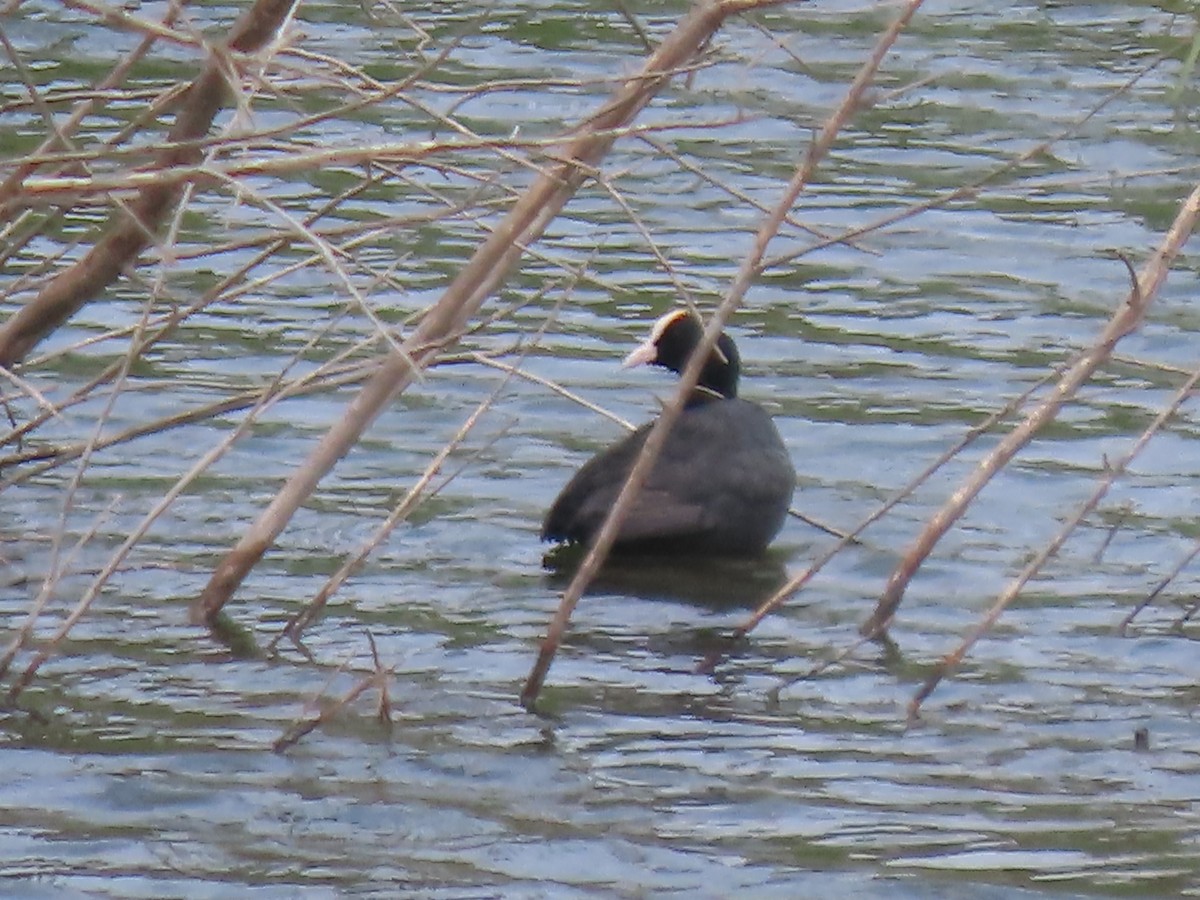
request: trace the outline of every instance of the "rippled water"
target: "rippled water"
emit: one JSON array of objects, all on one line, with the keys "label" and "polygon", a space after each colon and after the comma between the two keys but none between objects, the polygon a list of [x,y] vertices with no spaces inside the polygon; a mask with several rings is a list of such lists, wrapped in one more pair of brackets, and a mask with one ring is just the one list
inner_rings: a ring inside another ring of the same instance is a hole
[{"label": "rippled water", "polygon": [[[904,708],[924,677],[1063,523],[1183,380],[1154,366],[1192,367],[1196,256],[1184,252],[1140,333],[982,495],[917,575],[885,647],[870,645],[818,677],[775,688],[852,643],[904,546],[998,438],[986,437],[870,530],[707,677],[694,666],[775,577],[809,563],[831,540],[793,520],[760,571],[610,573],[580,605],[535,717],[515,703],[562,587],[542,570],[539,518],[570,472],[621,428],[534,383],[513,381],[445,470],[461,472],[373,555],[305,636],[312,657],[238,658],[187,622],[187,607],[217,561],[354,395],[351,389],[281,403],[159,521],[0,727],[8,774],[0,786],[0,889],[21,896],[419,895],[424,896],[959,896],[1200,894],[1199,663],[1190,631],[1170,628],[1195,585],[1187,574],[1122,637],[1114,627],[1194,542],[1195,412],[1186,407],[906,730]],[[1129,287],[1114,247],[1140,262],[1159,241],[1196,174],[1195,85],[1181,64],[1194,22],[1165,4],[994,4],[930,3],[887,59],[874,105],[845,131],[793,218],[826,234],[861,225],[982,178],[1061,131],[1071,134],[968,199],[770,270],[732,326],[747,367],[742,393],[770,408],[797,464],[802,511],[843,528],[856,524],[979,421],[1091,342]],[[619,372],[616,362],[682,288],[708,309],[726,288],[761,216],[747,201],[770,205],[894,10],[841,2],[783,7],[723,31],[714,64],[657,99],[641,122],[679,127],[655,136],[736,197],[635,138],[622,139],[604,171],[629,208],[594,186],[582,191],[499,298],[524,307],[465,341],[468,349],[503,350],[558,314],[522,365],[635,422],[651,416],[672,382],[660,372]],[[548,136],[584,117],[641,58],[638,37],[614,8],[540,3],[513,13],[467,3],[417,15],[436,52],[461,31],[469,36],[416,96],[488,135]],[[502,375],[479,365],[440,366],[406,392],[332,474],[235,597],[229,612],[264,645],[364,540]],[[112,432],[269,380],[344,307],[345,287],[319,265],[209,308],[151,354],[113,410]],[[99,523],[38,627],[47,637],[117,546],[180,474],[242,421],[237,412],[98,452],[79,486],[66,531],[78,537]],[[389,323],[429,304],[478,243],[480,229],[461,218],[391,229],[357,247],[354,272],[395,278],[361,287]],[[39,588],[72,470],[66,466],[6,488],[4,623],[18,625]],[[419,44],[412,23],[317,3],[301,9],[304,48],[351,60],[384,82],[408,75]],[[27,60],[63,60],[56,86],[99,77],[128,43],[81,14],[30,1],[2,27]],[[400,100],[305,130],[313,146],[428,138],[432,119]],[[280,219],[213,191],[197,199],[180,241],[186,251],[261,233]],[[372,667],[368,631],[388,667],[392,724],[377,722],[371,692],[281,756],[269,748],[294,721],[344,694]],[[44,352],[137,320],[148,288],[128,281],[40,348]],[[125,350],[112,339],[23,371],[46,394],[59,398]],[[433,211],[432,200],[390,177],[344,205],[340,222]],[[245,249],[170,266],[169,297],[187,304],[251,256]],[[354,183],[353,173],[330,168],[306,182],[255,184],[300,213]],[[27,150],[43,126],[31,109],[5,106],[5,158]],[[81,441],[90,433],[102,399],[39,431],[31,443]],[[304,355],[308,368],[372,332],[354,313]],[[29,270],[55,239],[88,232],[81,215],[7,263],[6,280]],[[342,96],[312,83],[295,106],[263,104],[259,126]],[[448,86],[537,77],[564,80],[549,92],[526,83],[465,99]],[[406,172],[464,201],[478,186],[460,172]],[[660,38],[686,6],[640,8],[641,24]],[[530,175],[481,153],[497,185],[521,187]],[[1082,125],[1081,118],[1162,53],[1170,56]],[[195,23],[218,34],[234,10],[207,6]],[[815,239],[791,228],[771,253],[799,251]],[[163,56],[189,72],[194,56],[180,48]],[[567,288],[564,266],[586,266],[589,276]],[[677,284],[658,266],[645,235],[673,267]],[[1134,752],[1136,729],[1148,730],[1150,751]]]}]

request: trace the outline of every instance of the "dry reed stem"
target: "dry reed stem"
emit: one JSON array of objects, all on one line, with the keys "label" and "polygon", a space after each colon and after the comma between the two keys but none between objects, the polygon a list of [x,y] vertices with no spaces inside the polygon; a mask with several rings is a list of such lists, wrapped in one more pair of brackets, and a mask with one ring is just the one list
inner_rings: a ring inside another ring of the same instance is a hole
[{"label": "dry reed stem", "polygon": [[[65,146],[65,139],[75,132],[82,120],[96,108],[104,92],[110,91],[123,82],[131,68],[143,58],[157,40],[157,36],[147,36],[99,82],[95,86],[88,96],[78,102],[64,121],[56,122],[54,135],[43,142],[31,155],[36,158],[52,151],[59,146]],[[23,180],[37,168],[38,162],[26,157],[0,185],[0,205],[19,192]],[[185,5],[184,0],[171,0],[162,18],[162,24],[169,28]]]},{"label": "dry reed stem", "polygon": [[[189,316],[220,299],[228,301],[246,292],[258,289],[276,279],[323,258],[319,252],[309,258],[285,267],[266,277],[247,282],[236,290],[230,290],[232,285],[243,278],[247,273],[288,243],[288,239],[279,239],[256,257],[226,277],[198,301],[186,306],[179,304],[159,322],[166,322],[155,333],[143,340],[137,352],[143,352],[155,343],[174,331]],[[32,365],[92,343],[128,333],[132,329],[119,329],[104,335],[88,338],[72,346],[27,362]],[[82,400],[99,384],[109,380],[119,364],[114,364],[85,387],[77,390],[63,406]],[[352,187],[304,219],[305,225],[316,222],[319,218],[336,208],[341,199],[352,195],[356,188]],[[7,443],[38,427],[48,417],[44,414],[33,417],[3,439],[0,443]],[[447,203],[448,209],[439,215],[451,215],[462,209],[461,205]],[[353,245],[353,240],[341,246],[343,250]],[[367,236],[360,236],[357,240],[365,240]],[[436,192],[430,191],[431,196],[437,196]],[[241,407],[249,404],[235,404]]]},{"label": "dry reed stem", "polygon": [[[162,40],[182,46],[193,47],[202,45],[202,36],[189,34],[134,15],[122,9],[90,0],[64,0],[64,5],[91,13],[99,19],[100,23],[141,34],[146,37]],[[246,52],[250,52],[250,48],[237,47]]]},{"label": "dry reed stem", "polygon": [[631,79],[581,127],[552,170],[538,177],[497,229],[491,233],[424,317],[404,345],[414,365],[398,355],[390,355],[350,404],[342,420],[328,431],[303,465],[294,472],[280,492],[218,566],[192,609],[193,620],[214,622],[217,614],[322,478],[349,451],[385,406],[465,327],[523,254],[524,247],[534,242],[600,162],[616,138],[666,82],[677,66],[693,56],[704,39],[728,14],[784,0],[757,3],[707,0],[698,4],[647,61],[641,74]]},{"label": "dry reed stem", "polygon": [[352,277],[342,264],[337,250],[310,230],[300,221],[277,204],[246,186],[232,181],[230,185],[240,196],[251,197],[282,220],[313,248],[315,253],[325,265],[326,270],[335,276],[357,307],[375,328],[377,336],[397,354],[406,358],[406,352],[363,294],[356,286]]},{"label": "dry reed stem", "polygon": [[[331,719],[370,688],[375,687],[381,691],[380,718],[390,721],[390,715],[383,712],[387,699],[387,679],[395,670],[381,667],[376,649],[372,637],[371,646],[376,666],[376,671],[364,677],[333,705],[323,710],[314,716],[294,724],[272,744],[272,750],[277,753],[283,752],[296,744],[304,737]],[[330,682],[342,668],[330,675]]]},{"label": "dry reed stem", "polygon": [[[906,498],[947,462],[1003,418],[1023,406],[1030,396],[1053,377],[1061,377],[1061,371],[1048,375],[970,431],[958,443],[943,454],[887,502],[869,516],[801,573],[791,579],[730,634],[727,645],[732,645],[746,635],[762,620],[812,579],[846,544]],[[1162,62],[1162,55],[1152,61],[1059,134],[1021,154],[973,183],[923,203],[914,205],[801,250],[771,259],[766,265],[776,266],[835,243],[846,242],[954,201],[972,196],[1000,175],[1045,152],[1056,142],[1073,133]],[[822,661],[803,674],[786,680],[771,690],[774,694],[799,681],[813,677],[850,656],[865,643],[876,638],[878,633],[865,633],[862,637],[830,659]],[[717,648],[698,664],[697,671],[711,673],[725,652]]]},{"label": "dry reed stem", "polygon": [[[49,567],[38,593],[30,604],[26,617],[0,658],[0,680],[6,676],[17,654],[29,641],[37,621],[53,594],[54,590],[73,562],[80,550],[90,542],[116,506],[119,498],[113,500],[101,514],[96,516],[87,531],[79,537],[64,558],[61,554],[61,541],[65,534],[64,528],[56,529],[52,537]],[[9,705],[15,702],[16,694],[8,698]]]},{"label": "dry reed stem", "polygon": [[[668,145],[648,135],[643,135],[639,139],[661,155],[672,160],[684,171],[751,208],[765,215],[769,213],[769,207],[746,192],[723,182],[704,170],[702,166],[693,163],[675,151]],[[843,241],[797,219],[790,212],[784,220],[788,225],[823,241],[825,246]],[[872,256],[881,256],[880,252],[860,245],[848,239],[844,243],[848,246]]]},{"label": "dry reed stem", "polygon": [[961,516],[982,489],[1043,426],[1054,418],[1059,410],[1109,357],[1119,340],[1136,329],[1166,276],[1169,265],[1191,232],[1200,204],[1199,185],[1185,202],[1160,247],[1144,267],[1128,297],[1114,313],[1094,345],[1070,366],[1049,396],[1000,442],[930,520],[905,553],[889,580],[874,612],[859,629],[864,635],[879,634],[886,629],[901,601],[906,587],[938,541]]},{"label": "dry reed stem", "polygon": [[[766,600],[740,625],[733,629],[725,643],[730,647],[748,634],[768,615],[779,607],[811,580],[839,553],[848,545],[856,540],[869,527],[909,497],[947,463],[1005,418],[1024,405],[1032,395],[1059,373],[1050,373],[966,432],[963,437],[860,522],[817,558],[802,572],[793,577]],[[832,659],[821,662],[804,674],[786,680],[771,690],[776,694],[785,687],[811,677],[848,657],[870,638],[861,638]],[[724,654],[721,649],[714,649],[697,667],[697,672],[712,672]]]},{"label": "dry reed stem", "polygon": [[303,630],[322,612],[329,599],[364,562],[368,557],[419,504],[431,498],[453,480],[455,473],[445,479],[435,488],[430,491],[429,486],[451,454],[458,449],[485,413],[489,411],[511,381],[528,354],[540,341],[547,327],[555,320],[560,305],[555,307],[523,350],[515,365],[507,368],[503,376],[489,395],[480,402],[446,444],[438,451],[419,477],[368,541],[331,576],[308,604],[288,620],[284,627],[268,645],[268,651],[273,651],[282,637],[288,637],[298,648]]},{"label": "dry reed stem", "polygon": [[[227,302],[247,292],[260,289],[273,281],[323,258],[319,251],[309,258],[284,267],[268,276],[247,282],[234,291],[233,286],[244,279],[248,273],[291,242],[289,237],[279,237],[258,254],[224,277],[198,300],[190,304],[175,306],[170,312],[153,323],[154,333],[142,337],[133,353],[140,355],[171,334],[190,317],[222,299]],[[27,365],[38,364],[97,342],[133,333],[135,326],[88,338],[55,352],[28,360]],[[86,399],[96,387],[111,380],[122,364],[117,361],[83,387],[77,390],[58,408],[62,409]],[[322,217],[332,212],[348,192],[344,192],[301,220],[301,226],[293,234],[311,233],[311,226]],[[0,445],[11,443],[43,424],[49,414],[32,417],[0,440]],[[251,405],[258,392],[253,392],[249,402],[233,401],[227,411]],[[10,479],[0,484],[0,490],[12,483]],[[217,408],[214,415],[223,411]]]},{"label": "dry reed stem", "polygon": [[1037,144],[972,182],[918,203],[911,205],[802,248],[773,257],[766,262],[765,268],[779,267],[834,244],[849,244],[859,238],[915,217],[933,209],[941,209],[953,202],[975,198],[988,185],[994,182],[1006,173],[1017,170],[1020,166],[1049,152],[1055,144],[1077,133],[1087,123],[1115,100],[1125,95],[1135,84],[1160,65],[1168,56],[1161,54],[1153,59],[1086,112],[1078,119],[1048,139]]},{"label": "dry reed stem", "polygon": [[[285,154],[270,157],[229,159],[219,163],[193,163],[142,171],[128,171],[91,177],[67,176],[28,179],[18,199],[24,206],[100,195],[144,191],[160,188],[175,188],[184,183],[222,181],[311,172],[334,167],[360,166],[378,162],[419,163],[440,155],[451,156],[477,150],[507,151],[514,149],[545,149],[562,142],[559,138],[528,140],[504,140],[480,138],[472,140],[431,140],[337,147],[299,152],[290,150]],[[175,144],[166,152],[183,152],[199,145]],[[17,207],[14,200],[2,208],[6,213]],[[45,158],[46,163],[59,161],[59,156]]]},{"label": "dry reed stem", "polygon": [[[973,183],[920,204],[914,205],[801,250],[770,259],[765,266],[774,267],[835,243],[842,243],[956,200],[972,196],[1001,174],[1045,152],[1056,142],[1074,132],[1161,63],[1164,57],[1158,56],[1069,127],[1051,139],[1039,144]],[[759,622],[807,583],[852,539],[909,495],[943,465],[1001,418],[1021,406],[1043,380],[968,433],[966,437],[935,462],[804,571],[791,579],[730,634],[730,645],[748,634]],[[782,686],[810,677],[846,658],[865,642],[877,636],[878,632],[864,631],[864,638],[854,643],[831,660],[824,661],[805,674],[785,682]],[[697,671],[712,671],[723,655],[723,650],[715,650],[697,665]],[[843,109],[860,99],[860,95],[852,100],[849,96],[842,102]]]},{"label": "dry reed stem", "polygon": [[[1161,594],[1200,553],[1200,541],[1197,541],[1189,552],[1182,557],[1165,577],[1161,579],[1149,593],[1121,620],[1116,629],[1118,634],[1125,636],[1132,621]],[[1174,622],[1174,627],[1178,628],[1189,619],[1192,613],[1186,613]]]},{"label": "dry reed stem", "polygon": [[[283,399],[331,390],[362,382],[370,373],[369,364],[358,363],[326,373],[314,371],[299,378],[240,393],[195,408],[129,427],[119,432],[102,437],[94,442],[94,450],[101,450],[147,436],[160,434],[172,429],[205,421],[252,407],[266,399]],[[0,468],[41,460],[46,461],[41,465],[26,468],[0,481],[0,492],[60,466],[83,455],[90,443],[83,441],[74,444],[37,447],[0,457]]]},{"label": "dry reed stem", "polygon": [[[205,308],[222,295],[227,300],[256,289],[315,260],[329,262],[334,252],[318,238],[310,238],[316,245],[316,251],[309,260],[302,260],[264,278],[253,280],[234,292],[225,290],[274,251],[275,247],[269,248],[225,278],[198,301],[185,308],[175,308],[161,320],[161,325],[153,335],[145,336],[140,324],[134,327],[134,340],[125,358],[140,356],[151,346],[171,333],[188,317]],[[56,448],[49,452],[34,450],[11,455],[0,462],[17,462],[51,455],[58,461],[31,471],[27,471],[0,482],[0,490],[54,466],[78,453],[69,448]],[[59,410],[85,399],[97,386],[110,380],[123,366],[123,361],[112,365],[60,405]],[[234,399],[213,404],[213,415],[251,405],[260,394],[264,396],[279,388],[281,376],[273,386],[263,391],[251,391],[248,399]],[[16,440],[43,423],[49,413],[32,417],[1,440],[0,445]],[[156,431],[155,423],[148,426],[136,426],[119,435],[111,436],[104,441],[105,446]],[[316,378],[350,351],[345,351],[301,380],[300,385]],[[173,425],[197,420],[197,414],[184,413],[160,421]],[[60,352],[66,352],[112,335],[126,334],[127,328],[95,338],[89,338]],[[332,201],[304,220],[312,223],[331,208]],[[308,233],[306,225],[287,219],[301,235]],[[331,331],[343,311],[322,329],[321,334]],[[387,328],[376,320],[377,335],[387,335]],[[305,346],[312,347],[317,342],[314,336]],[[280,393],[297,392],[284,387]]]},{"label": "dry reed stem", "polygon": [[1200,601],[1196,601],[1189,605],[1185,612],[1172,623],[1172,627],[1177,631],[1181,631],[1187,623],[1193,619],[1200,611]]},{"label": "dry reed stem", "polygon": [[[526,709],[533,710],[572,613],[587,586],[597,573],[615,542],[620,527],[694,386],[709,352],[760,271],[767,247],[779,231],[793,205],[850,115],[859,105],[860,99],[887,52],[923,0],[909,0],[876,46],[869,60],[860,68],[842,104],[825,124],[787,186],[781,199],[773,206],[756,233],[750,251],[743,260],[727,294],[706,325],[702,338],[681,375],[677,390],[652,427],[622,488],[586,555],[565,591],[539,650],[538,656],[521,692],[520,701]],[[712,23],[711,36],[722,23],[718,20]]]},{"label": "dry reed stem", "polygon": [[[229,159],[219,163],[182,162],[159,168],[90,176],[66,175],[26,179],[19,194],[0,204],[0,214],[10,215],[18,209],[97,196],[113,197],[125,194],[143,195],[156,189],[177,189],[185,183],[205,183],[310,172],[333,167],[363,166],[376,163],[434,164],[436,156],[452,157],[471,151],[489,150],[506,159],[520,160],[523,166],[546,176],[547,170],[511,152],[515,149],[543,150],[552,162],[561,162],[551,151],[562,144],[562,138],[501,139],[472,136],[465,138],[390,143],[300,151],[288,148],[287,153],[269,157]],[[690,130],[706,125],[713,127],[740,123],[741,119],[735,117],[667,125],[598,129],[593,135],[610,139],[670,131],[674,128]],[[213,148],[244,141],[240,138],[235,141],[171,142],[163,146],[162,154],[191,153],[205,146]],[[57,164],[80,154],[50,154],[32,161],[39,165]],[[111,158],[111,154],[97,151],[88,157]],[[450,126],[470,134],[460,123]],[[426,107],[410,100],[410,104],[428,112]],[[785,0],[763,0],[763,2],[789,2]]]},{"label": "dry reed stem", "polygon": [[[22,394],[32,399],[43,411],[46,418],[57,418],[61,420],[60,408],[30,382],[8,369],[0,367],[0,377],[10,381]],[[11,398],[5,398],[6,401]]]},{"label": "dry reed stem", "polygon": [[517,368],[510,364],[475,353],[470,355],[471,359],[485,366],[511,373],[534,384],[544,387],[576,404],[617,424],[627,431],[633,431],[636,426],[613,412],[598,405],[552,380]]},{"label": "dry reed stem", "polygon": [[[71,629],[86,613],[110,578],[149,529],[195,479],[217,461],[248,431],[255,421],[281,398],[278,387],[292,363],[289,364],[264,391],[259,400],[234,431],[200,457],[172,486],[145,515],[97,574],[65,620],[27,666],[10,690],[9,699],[13,703],[32,681],[38,669],[48,660]],[[115,391],[107,407],[98,419],[92,439],[85,448],[77,474],[70,487],[64,509],[69,508],[72,494],[99,440],[100,429],[119,392]],[[125,361],[126,369],[136,357],[137,341],[133,341]],[[293,357],[293,363],[319,338],[315,337]],[[65,533],[65,521],[60,531]]]},{"label": "dry reed stem", "polygon": [[[994,624],[1027,584],[1058,551],[1087,515],[1095,509],[1116,480],[1188,398],[1200,377],[1198,368],[1178,391],[1172,400],[1143,432],[1128,451],[1114,464],[1110,464],[1090,497],[1078,508],[1076,512],[1001,593],[982,619],[971,629],[956,648],[944,657],[910,701],[907,711],[910,724],[918,718],[922,704],[932,693],[940,682],[957,667],[970,649]],[[1186,202],[1163,246],[1139,279],[1152,297],[1165,278],[1170,262],[1190,233],[1200,212],[1200,184]],[[1141,304],[1142,308],[1132,315],[1139,321],[1150,300],[1146,299]],[[1131,297],[1127,305],[1132,307],[1135,299]]]},{"label": "dry reed stem", "polygon": [[[115,210],[104,235],[81,260],[55,277],[46,288],[0,327],[0,365],[10,369],[38,343],[116,279],[149,243],[163,218],[177,201],[181,190],[177,184],[147,186],[126,210]],[[214,52],[185,96],[168,136],[173,142],[206,134],[232,87],[227,83],[222,52]],[[255,51],[268,43],[291,12],[295,0],[258,0],[233,26],[226,47],[239,52]],[[198,157],[198,150],[184,149],[161,154],[157,163],[164,168],[193,164]]]},{"label": "dry reed stem", "polygon": [[[132,346],[123,360],[112,394],[95,420],[91,434],[79,457],[79,464],[68,484],[63,501],[60,523],[54,534],[52,556],[56,557],[61,539],[67,532],[68,520],[79,487],[88,468],[104,427],[119,396],[126,377],[136,357]],[[15,704],[24,688],[31,682],[37,670],[49,657],[74,626],[90,607],[94,593],[90,597],[86,593],[47,642],[36,654],[11,687],[8,697],[9,704]],[[45,578],[39,595],[49,596],[59,576],[58,566],[52,565]],[[44,604],[34,600],[27,625],[31,629]],[[152,297],[146,304],[139,324],[144,327],[152,301]]]}]

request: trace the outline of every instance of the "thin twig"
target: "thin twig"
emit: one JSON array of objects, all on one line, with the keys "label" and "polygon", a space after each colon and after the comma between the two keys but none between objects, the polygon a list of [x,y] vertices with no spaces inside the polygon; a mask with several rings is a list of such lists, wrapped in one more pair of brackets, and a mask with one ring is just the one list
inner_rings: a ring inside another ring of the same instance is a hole
[{"label": "thin twig", "polygon": [[410,359],[389,355],[369,382],[360,390],[339,422],[333,426],[217,568],[192,608],[193,619],[215,624],[217,614],[322,478],[345,455],[386,405],[412,382],[419,370],[454,340],[502,282],[511,269],[603,159],[614,142],[651,98],[666,84],[677,64],[693,56],[700,38],[728,14],[757,6],[775,4],[708,0],[698,5],[647,62],[641,74],[627,81],[618,94],[589,117],[549,172],[537,178],[498,228],[489,235],[426,314],[404,345]]},{"label": "thin twig", "polygon": [[[944,657],[908,704],[908,718],[910,723],[919,717],[920,707],[945,677],[956,669],[972,646],[991,628],[1024,587],[1058,551],[1087,515],[1096,508],[1113,484],[1191,394],[1200,377],[1199,367],[1120,460],[1109,466],[1092,494],[1063,526],[1049,543],[1039,551],[1023,570],[1001,593],[982,619],[972,628],[955,649]],[[1143,302],[1143,308],[1165,277],[1166,268],[1190,232],[1200,211],[1200,185],[1185,204],[1155,260],[1145,270],[1140,281],[1147,289],[1148,296]]]},{"label": "thin twig", "polygon": [[[610,511],[563,595],[540,648],[538,656],[521,692],[521,704],[532,711],[575,607],[587,586],[596,575],[614,543],[621,526],[694,386],[711,349],[758,274],[769,243],[778,233],[789,212],[852,110],[858,106],[858,98],[866,88],[887,51],[911,16],[920,5],[921,0],[910,0],[857,75],[844,103],[826,124],[778,201],[759,227],[749,252],[743,260],[726,296],[707,323],[702,337],[680,377],[679,387],[650,431]],[[721,26],[723,15],[709,22],[709,37]]]},{"label": "thin twig", "polygon": [[1185,202],[1163,242],[1144,268],[1127,298],[1114,313],[1094,345],[1068,369],[1048,397],[999,443],[978,465],[976,469],[930,520],[906,551],[891,577],[874,611],[860,629],[864,635],[880,634],[892,619],[912,578],[939,540],[960,517],[983,488],[1043,426],[1052,420],[1061,408],[1108,358],[1118,342],[1141,324],[1149,304],[1165,279],[1171,262],[1189,235],[1200,207],[1200,185]]}]

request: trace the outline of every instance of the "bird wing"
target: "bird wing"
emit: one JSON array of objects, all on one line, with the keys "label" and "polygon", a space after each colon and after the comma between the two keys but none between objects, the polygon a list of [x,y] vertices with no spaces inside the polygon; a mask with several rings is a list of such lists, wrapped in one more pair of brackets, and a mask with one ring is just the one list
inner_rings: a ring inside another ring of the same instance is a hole
[{"label": "bird wing", "polygon": [[701,504],[685,502],[671,493],[650,489],[643,489],[636,497],[632,508],[622,524],[618,536],[618,542],[674,538],[700,533],[711,525]]}]

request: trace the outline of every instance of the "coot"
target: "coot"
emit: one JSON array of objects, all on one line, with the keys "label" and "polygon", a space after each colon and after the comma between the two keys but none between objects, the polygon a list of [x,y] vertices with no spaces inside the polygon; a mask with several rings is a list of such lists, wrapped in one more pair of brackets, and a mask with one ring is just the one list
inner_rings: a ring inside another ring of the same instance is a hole
[{"label": "coot", "polygon": [[[770,416],[758,405],[736,397],[741,362],[733,340],[722,333],[703,368],[697,386],[668,437],[659,456],[619,531],[615,551],[752,556],[761,553],[781,529],[793,494],[796,471]],[[586,462],[556,498],[543,524],[542,540],[590,545],[619,493],[653,423],[649,423]],[[624,367],[650,363],[680,374],[702,338],[703,323],[688,310],[676,310],[657,320],[648,339],[625,358]]]}]

